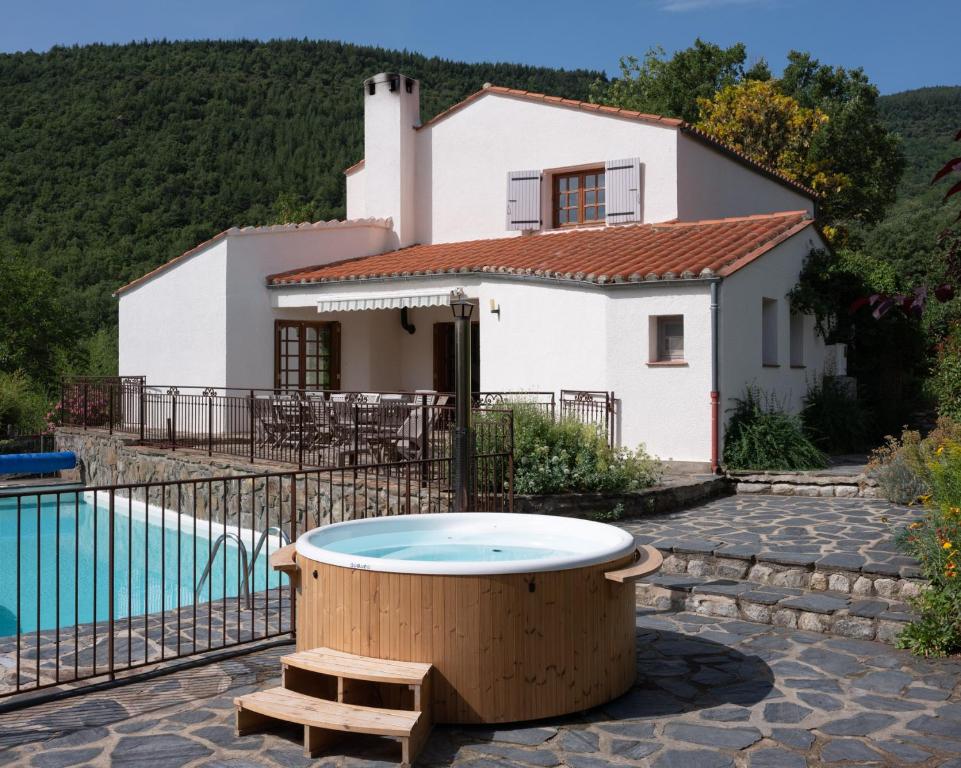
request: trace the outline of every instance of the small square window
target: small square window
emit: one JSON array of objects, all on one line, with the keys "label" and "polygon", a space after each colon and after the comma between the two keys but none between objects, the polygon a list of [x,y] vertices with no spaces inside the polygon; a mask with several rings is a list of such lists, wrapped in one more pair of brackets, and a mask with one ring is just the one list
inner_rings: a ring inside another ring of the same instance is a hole
[{"label": "small square window", "polygon": [[651,362],[684,362],[684,319],[682,315],[672,315],[654,317],[654,332],[652,336],[653,348],[651,358]]}]

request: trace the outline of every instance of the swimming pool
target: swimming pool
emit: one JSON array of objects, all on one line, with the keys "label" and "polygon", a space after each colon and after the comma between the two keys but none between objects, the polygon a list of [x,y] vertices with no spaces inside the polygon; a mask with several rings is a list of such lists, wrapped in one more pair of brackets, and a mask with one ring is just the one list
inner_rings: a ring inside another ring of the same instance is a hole
[{"label": "swimming pool", "polygon": [[[109,619],[110,561],[110,513],[107,493],[98,493],[95,506],[91,492],[20,497],[19,508],[17,498],[0,498],[0,636],[66,627]],[[117,496],[114,505],[114,619],[121,619],[177,609],[241,594],[243,575],[241,550],[234,536],[242,540],[251,558],[260,535],[256,531],[220,524]],[[251,593],[280,586],[287,578],[268,568],[267,556],[282,544],[276,536],[269,536],[252,565],[249,578]],[[231,536],[216,551],[209,576],[200,590],[195,589],[219,537],[227,531]]]}]

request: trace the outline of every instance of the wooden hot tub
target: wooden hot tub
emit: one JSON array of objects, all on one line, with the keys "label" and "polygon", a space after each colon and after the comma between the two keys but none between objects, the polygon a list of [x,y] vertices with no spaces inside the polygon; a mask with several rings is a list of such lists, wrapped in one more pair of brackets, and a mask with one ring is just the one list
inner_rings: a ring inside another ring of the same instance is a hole
[{"label": "wooden hot tub", "polygon": [[321,647],[387,660],[429,662],[435,667],[430,698],[435,723],[498,723],[556,716],[600,705],[626,692],[635,680],[635,578],[658,569],[661,557],[651,548],[636,549],[632,536],[619,528],[589,521],[536,515],[470,513],[392,517],[347,522],[308,531],[297,542],[297,651]]}]

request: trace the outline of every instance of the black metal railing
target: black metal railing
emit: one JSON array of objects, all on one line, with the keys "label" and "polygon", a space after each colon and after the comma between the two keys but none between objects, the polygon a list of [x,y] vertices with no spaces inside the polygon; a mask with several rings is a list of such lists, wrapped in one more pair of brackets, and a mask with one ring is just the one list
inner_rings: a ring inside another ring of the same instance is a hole
[{"label": "black metal railing", "polygon": [[[64,426],[105,429],[110,433],[133,436],[142,442],[174,450],[191,449],[258,462],[285,463],[303,467],[327,467],[452,457],[450,430],[454,415],[453,396],[442,393],[248,390],[183,386],[147,386],[143,376],[99,379],[82,378],[63,381],[59,419]],[[476,411],[523,401],[556,416],[555,394],[539,392],[484,392],[473,395]]]},{"label": "black metal railing", "polygon": [[43,433],[41,434],[23,435],[0,437],[0,454],[33,453],[49,452],[55,450],[55,437],[53,433]]},{"label": "black metal railing", "polygon": [[593,425],[606,436],[610,446],[614,447],[617,443],[617,412],[618,402],[613,391],[561,390],[560,397],[560,414],[561,418],[573,419],[579,422]]},{"label": "black metal railing", "polygon": [[[356,518],[451,511],[451,458],[421,455],[396,461],[309,470],[72,489],[31,490],[0,497],[0,660],[0,698],[83,681],[102,680],[160,663],[287,635],[295,630],[295,597],[285,576],[269,569],[268,556],[309,528]],[[478,421],[472,471],[472,507],[482,511],[512,511],[512,412],[487,410]]]}]

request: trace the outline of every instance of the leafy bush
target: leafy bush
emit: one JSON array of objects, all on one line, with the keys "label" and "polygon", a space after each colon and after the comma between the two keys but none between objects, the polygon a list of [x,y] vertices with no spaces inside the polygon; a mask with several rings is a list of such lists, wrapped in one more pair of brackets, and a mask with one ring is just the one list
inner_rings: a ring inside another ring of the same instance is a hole
[{"label": "leafy bush", "polygon": [[818,448],[829,453],[838,454],[863,450],[868,443],[869,425],[869,416],[861,402],[836,378],[825,376],[811,384],[803,400],[803,407],[800,415],[804,430]]},{"label": "leafy bush", "polygon": [[743,398],[736,400],[726,431],[723,458],[725,464],[729,469],[742,470],[784,470],[788,471],[823,468],[826,464],[826,457],[807,437],[798,418],[787,413],[780,401],[755,386],[748,386]]},{"label": "leafy bush", "polygon": [[961,442],[961,424],[947,417],[940,417],[935,428],[924,439],[917,430],[904,430],[900,438],[888,437],[884,445],[874,451],[868,466],[869,472],[876,478],[881,495],[893,503],[910,504],[931,493],[931,464],[935,459],[938,448],[950,442]]},{"label": "leafy bush", "polygon": [[961,329],[955,328],[945,339],[938,353],[928,384],[928,388],[937,402],[939,413],[961,422]]},{"label": "leafy bush", "polygon": [[898,541],[902,549],[919,560],[923,574],[929,581],[929,588],[912,603],[921,617],[907,627],[898,640],[898,645],[922,656],[943,656],[961,651],[961,579],[958,575],[961,559],[958,550],[961,546],[961,443],[954,439],[947,439],[935,448],[933,457],[926,464],[930,494],[924,497],[926,512],[923,519],[915,521],[899,533]]},{"label": "leafy bush", "polygon": [[595,427],[567,419],[556,421],[545,411],[529,404],[514,404],[514,489],[517,494],[537,494],[591,491],[628,491],[649,487],[659,482],[662,472],[660,464],[646,453],[642,447],[635,451],[610,447],[605,438]]},{"label": "leafy bush", "polygon": [[43,395],[39,393],[28,377],[21,370],[11,373],[0,372],[0,436],[23,434],[36,434],[49,430],[49,405]]}]

